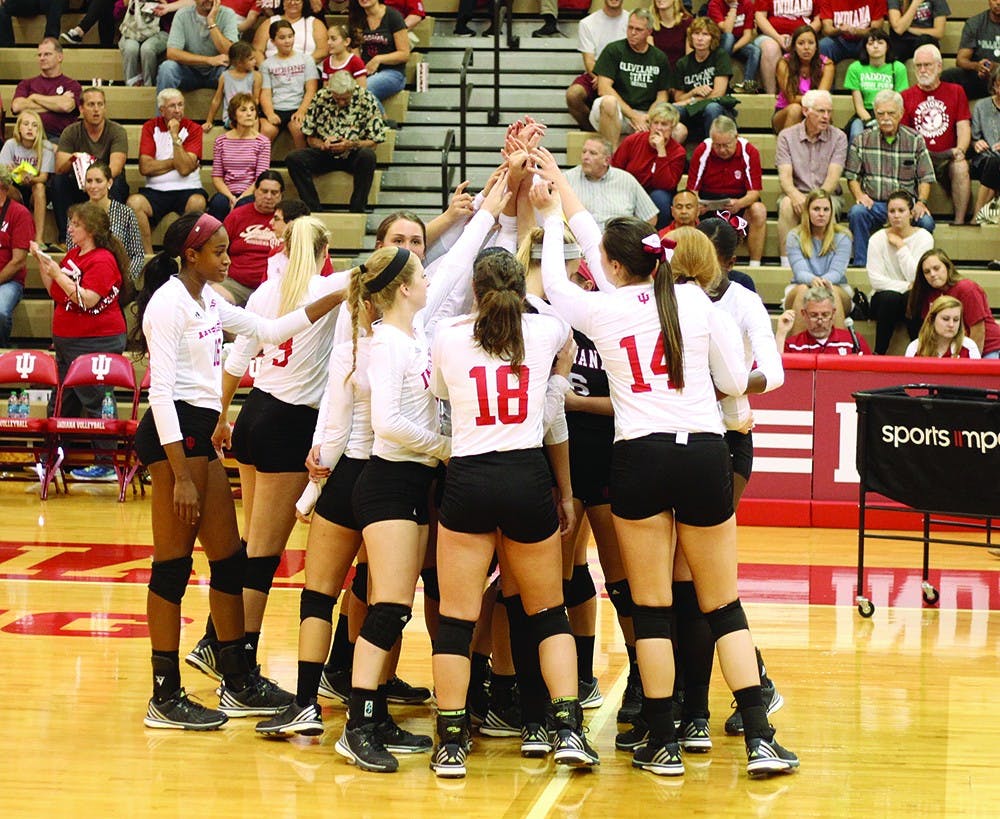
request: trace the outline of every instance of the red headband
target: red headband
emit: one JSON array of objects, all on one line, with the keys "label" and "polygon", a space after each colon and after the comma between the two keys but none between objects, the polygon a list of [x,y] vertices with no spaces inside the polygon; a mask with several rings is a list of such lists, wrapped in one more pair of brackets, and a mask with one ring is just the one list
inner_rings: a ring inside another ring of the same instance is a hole
[{"label": "red headband", "polygon": [[222,222],[213,216],[207,213],[203,213],[198,219],[186,238],[181,250],[181,256],[188,249],[200,249],[217,230],[222,226]]}]

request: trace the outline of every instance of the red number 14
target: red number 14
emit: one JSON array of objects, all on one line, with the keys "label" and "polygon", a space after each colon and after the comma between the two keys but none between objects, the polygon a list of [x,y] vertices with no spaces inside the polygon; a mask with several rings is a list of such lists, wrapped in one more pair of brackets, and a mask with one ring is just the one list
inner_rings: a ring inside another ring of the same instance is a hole
[{"label": "red number 14", "polygon": [[[636,338],[633,334],[620,340],[620,347],[626,351],[633,379],[631,389],[633,393],[644,393],[652,391],[652,385],[648,383],[644,377],[637,348]],[[649,365],[650,370],[653,375],[670,375],[665,358],[664,343],[662,333],[659,333],[657,339]]]}]

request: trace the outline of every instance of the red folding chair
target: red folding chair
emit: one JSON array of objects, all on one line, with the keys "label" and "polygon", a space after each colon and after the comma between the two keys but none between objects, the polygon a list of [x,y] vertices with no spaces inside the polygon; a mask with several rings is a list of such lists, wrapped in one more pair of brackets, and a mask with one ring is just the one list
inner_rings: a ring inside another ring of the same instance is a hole
[{"label": "red folding chair", "polygon": [[[110,353],[88,353],[80,356],[73,361],[58,391],[53,417],[49,419],[52,453],[47,466],[42,494],[45,498],[48,485],[59,471],[63,476],[67,460],[94,463],[94,449],[80,446],[81,441],[91,442],[95,439],[110,440],[115,446],[109,451],[119,486],[119,501],[124,502],[127,486],[135,472],[133,465],[135,460],[134,447],[135,425],[138,405],[138,389],[132,364],[124,355]],[[62,409],[66,390],[83,386],[105,388],[119,395],[123,393],[130,405],[129,417],[125,419],[84,418],[62,416]]]},{"label": "red folding chair", "polygon": [[[21,467],[28,465],[33,467],[38,475],[40,483],[44,484],[44,469],[41,464],[43,457],[50,452],[50,441],[47,418],[16,418],[0,417],[0,464]],[[0,397],[5,401],[12,392],[28,389],[45,389],[55,391],[58,387],[58,372],[55,360],[50,353],[40,350],[14,350],[0,355]],[[29,464],[25,459],[25,455],[32,456]]]}]

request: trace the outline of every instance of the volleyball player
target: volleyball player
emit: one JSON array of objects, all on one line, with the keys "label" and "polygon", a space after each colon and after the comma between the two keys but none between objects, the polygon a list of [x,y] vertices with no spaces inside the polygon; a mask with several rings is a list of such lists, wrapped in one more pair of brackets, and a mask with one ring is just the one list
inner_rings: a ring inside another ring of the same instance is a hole
[{"label": "volleyball player", "polygon": [[[255,336],[238,337],[223,367],[222,410],[212,440],[217,450],[232,449],[239,466],[246,531],[247,564],[243,595],[245,612],[246,649],[251,668],[256,668],[262,622],[273,579],[295,522],[295,502],[308,480],[304,464],[326,378],[327,363],[333,335],[335,315],[330,314],[278,345],[261,345]],[[287,231],[288,264],[276,277],[267,279],[248,299],[246,310],[268,318],[281,316],[327,293],[345,289],[347,274],[322,278],[318,273],[327,257],[329,235],[321,222],[313,217],[302,217],[294,221]],[[214,625],[210,617],[207,631],[185,661],[217,679]],[[252,357],[262,352],[261,367],[233,430],[228,420],[229,407]],[[264,678],[276,697],[284,696],[286,706],[293,697]]]},{"label": "volleyball player", "polygon": [[[628,217],[609,220],[600,243],[601,261],[593,276],[616,289],[607,293],[584,293],[567,280],[562,262],[562,212],[559,200],[545,185],[535,185],[530,199],[544,217],[543,279],[550,302],[571,324],[592,339],[606,366],[615,414],[616,436],[612,476],[612,513],[633,598],[633,621],[644,692],[643,717],[650,728],[646,744],[634,751],[633,765],[660,775],[682,775],[684,770],[672,714],[673,665],[671,634],[673,618],[671,589],[674,533],[690,564],[700,603],[716,639],[721,665],[743,715],[749,774],[753,777],[797,768],[799,759],[776,743],[763,704],[753,644],[736,589],[736,526],[733,512],[731,466],[714,392],[736,395],[745,392],[748,374],[737,329],[730,318],[713,306],[696,285],[674,285],[664,248],[646,223]],[[582,243],[592,242],[599,228],[587,212],[569,213],[571,229]],[[561,175],[547,150],[537,149],[539,173],[554,183]]]},{"label": "volleyball player", "polygon": [[[240,540],[229,482],[210,439],[222,408],[220,399],[223,331],[257,335],[265,343],[277,344],[308,328],[342,301],[342,293],[332,293],[277,319],[267,320],[224,302],[210,286],[225,279],[229,266],[228,237],[222,223],[208,214],[195,212],[182,216],[165,231],[164,249],[146,265],[137,302],[139,320],[132,339],[150,358],[149,408],[136,432],[136,451],[152,477],[153,564],[146,601],[152,651],[153,691],[144,722],[148,727],[206,730],[220,727],[231,716],[273,713],[282,706],[249,663],[242,644],[245,636],[242,595],[247,559]],[[178,653],[181,603],[192,569],[192,550],[196,539],[201,543],[210,564],[210,603],[219,640],[218,664],[222,677],[219,711],[189,700],[181,686]]]},{"label": "volleyball player", "polygon": [[[600,761],[584,737],[576,674],[575,647],[562,601],[560,529],[551,489],[552,477],[542,447],[547,382],[553,360],[568,338],[568,327],[555,317],[524,312],[524,271],[513,255],[501,249],[487,249],[478,256],[472,273],[476,312],[438,326],[432,357],[432,389],[440,398],[451,400],[452,452],[440,513],[439,566],[442,599],[440,629],[434,644],[433,666],[438,707],[438,742],[430,766],[441,777],[464,777],[469,738],[465,705],[470,672],[469,653],[483,590],[500,529],[499,554],[502,575],[513,579],[527,616],[525,622],[538,645],[541,667],[552,701],[555,763],[590,767]],[[545,724],[535,724],[535,743],[551,743]],[[573,504],[569,496],[561,498],[563,506]]]}]

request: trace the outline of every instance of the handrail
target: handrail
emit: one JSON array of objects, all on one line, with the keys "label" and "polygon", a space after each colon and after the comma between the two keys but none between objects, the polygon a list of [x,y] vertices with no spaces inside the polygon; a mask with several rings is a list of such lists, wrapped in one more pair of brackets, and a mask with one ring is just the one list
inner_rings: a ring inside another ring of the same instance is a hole
[{"label": "handrail", "polygon": [[449,177],[450,163],[449,161],[450,153],[455,141],[455,133],[454,129],[448,129],[445,136],[441,157],[441,180],[442,202],[442,211],[447,211],[449,203],[449,194],[451,187],[451,181]]},{"label": "handrail", "polygon": [[459,125],[460,133],[460,179],[466,179],[467,153],[467,138],[468,110],[473,84],[468,81],[468,69],[473,63],[474,50],[470,47],[465,49],[460,69],[460,106],[459,115],[460,121]]},{"label": "handrail", "polygon": [[519,49],[519,38],[513,34],[513,0],[504,0],[495,4],[493,24],[493,84],[494,100],[492,109],[487,116],[489,124],[495,126],[499,124],[500,118],[500,51],[501,25],[506,21],[506,49]]}]

